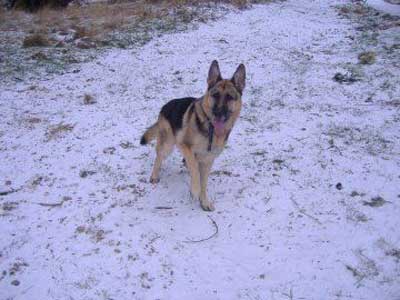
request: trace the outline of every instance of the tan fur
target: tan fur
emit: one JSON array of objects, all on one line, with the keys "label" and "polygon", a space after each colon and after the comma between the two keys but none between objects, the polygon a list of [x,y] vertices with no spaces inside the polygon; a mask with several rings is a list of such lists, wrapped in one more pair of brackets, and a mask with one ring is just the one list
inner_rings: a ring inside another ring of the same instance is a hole
[{"label": "tan fur", "polygon": [[[183,118],[182,129],[174,134],[169,122],[160,113],[157,123],[146,131],[145,136],[147,142],[155,137],[157,138],[156,151],[157,154],[150,180],[153,184],[159,182],[159,175],[162,162],[171,152],[176,144],[184,157],[191,176],[191,193],[192,197],[199,200],[201,205],[204,210],[210,211],[214,210],[214,206],[209,200],[207,194],[207,187],[208,177],[213,163],[215,159],[222,151],[227,141],[228,136],[234,125],[240,113],[242,105],[241,95],[235,87],[231,80],[220,80],[208,91],[202,99],[191,104],[184,114]],[[201,132],[196,121],[196,114],[204,127],[208,130],[209,120],[213,121],[213,117],[212,107],[216,105],[209,93],[214,93],[217,91],[223,96],[227,94],[233,95],[236,100],[230,101],[227,105],[231,114],[225,125],[224,135],[218,136],[214,134],[210,152],[207,148],[209,143],[208,137]],[[194,104],[194,110],[191,109]]]}]

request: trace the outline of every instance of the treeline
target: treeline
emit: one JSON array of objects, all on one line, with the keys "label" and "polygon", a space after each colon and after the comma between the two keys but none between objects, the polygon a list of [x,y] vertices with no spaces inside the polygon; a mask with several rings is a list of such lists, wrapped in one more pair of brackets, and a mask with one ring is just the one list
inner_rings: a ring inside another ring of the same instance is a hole
[{"label": "treeline", "polygon": [[72,0],[6,0],[1,4],[8,9],[19,9],[34,12],[43,7],[60,8],[66,7]]}]

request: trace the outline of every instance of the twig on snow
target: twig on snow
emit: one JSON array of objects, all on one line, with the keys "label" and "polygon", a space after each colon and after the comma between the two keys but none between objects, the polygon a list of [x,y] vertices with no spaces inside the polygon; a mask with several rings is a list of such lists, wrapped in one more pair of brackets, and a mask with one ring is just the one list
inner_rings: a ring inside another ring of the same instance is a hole
[{"label": "twig on snow", "polygon": [[60,207],[62,206],[64,202],[71,200],[71,198],[69,197],[63,197],[62,201],[57,203],[47,203],[41,202],[35,203],[41,206],[53,208],[56,207]]},{"label": "twig on snow", "polygon": [[57,203],[45,203],[41,202],[37,203],[38,205],[46,207],[57,207],[62,206],[62,205],[64,201]]},{"label": "twig on snow", "polygon": [[304,208],[300,208],[297,202],[291,197],[290,198],[291,200],[294,205],[299,212],[304,215],[308,217],[318,224],[321,225],[323,225],[319,219],[307,213],[305,209]]},{"label": "twig on snow", "polygon": [[211,221],[215,229],[215,232],[213,234],[206,238],[198,240],[186,240],[182,242],[189,243],[197,243],[209,240],[214,237],[218,234],[219,230],[217,223],[208,215],[208,217]]},{"label": "twig on snow", "polygon": [[289,293],[281,293],[285,296],[289,298],[287,299],[293,300],[293,293],[292,286],[289,291]]},{"label": "twig on snow", "polygon": [[163,206],[156,206],[155,209],[164,210],[168,210],[173,209],[173,207]]},{"label": "twig on snow", "polygon": [[16,189],[12,189],[7,191],[0,191],[0,196],[4,196],[8,195],[12,193],[18,192],[18,191],[22,189],[20,188]]}]

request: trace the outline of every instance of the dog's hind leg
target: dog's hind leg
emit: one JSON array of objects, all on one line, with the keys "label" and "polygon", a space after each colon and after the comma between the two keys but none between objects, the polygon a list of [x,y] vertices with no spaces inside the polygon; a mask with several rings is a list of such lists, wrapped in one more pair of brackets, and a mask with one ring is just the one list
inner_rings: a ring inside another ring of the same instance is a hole
[{"label": "dog's hind leg", "polygon": [[156,157],[155,162],[153,168],[152,174],[150,178],[150,182],[153,183],[158,183],[160,179],[159,178],[160,171],[162,164],[163,160],[164,160],[169,156],[173,149],[175,143],[173,134],[170,132],[169,128],[160,128],[159,132],[158,132],[156,148]]}]

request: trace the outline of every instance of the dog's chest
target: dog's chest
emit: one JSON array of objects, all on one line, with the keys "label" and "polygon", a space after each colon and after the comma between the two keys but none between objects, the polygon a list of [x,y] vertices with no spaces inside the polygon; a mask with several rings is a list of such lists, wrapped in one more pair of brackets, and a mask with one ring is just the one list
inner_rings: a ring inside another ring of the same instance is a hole
[{"label": "dog's chest", "polygon": [[215,136],[212,140],[211,146],[209,149],[209,142],[208,138],[203,141],[204,142],[195,145],[192,149],[195,154],[200,157],[206,157],[211,156],[215,157],[219,155],[220,155],[223,150],[225,145],[225,141],[220,139],[216,139]]}]

